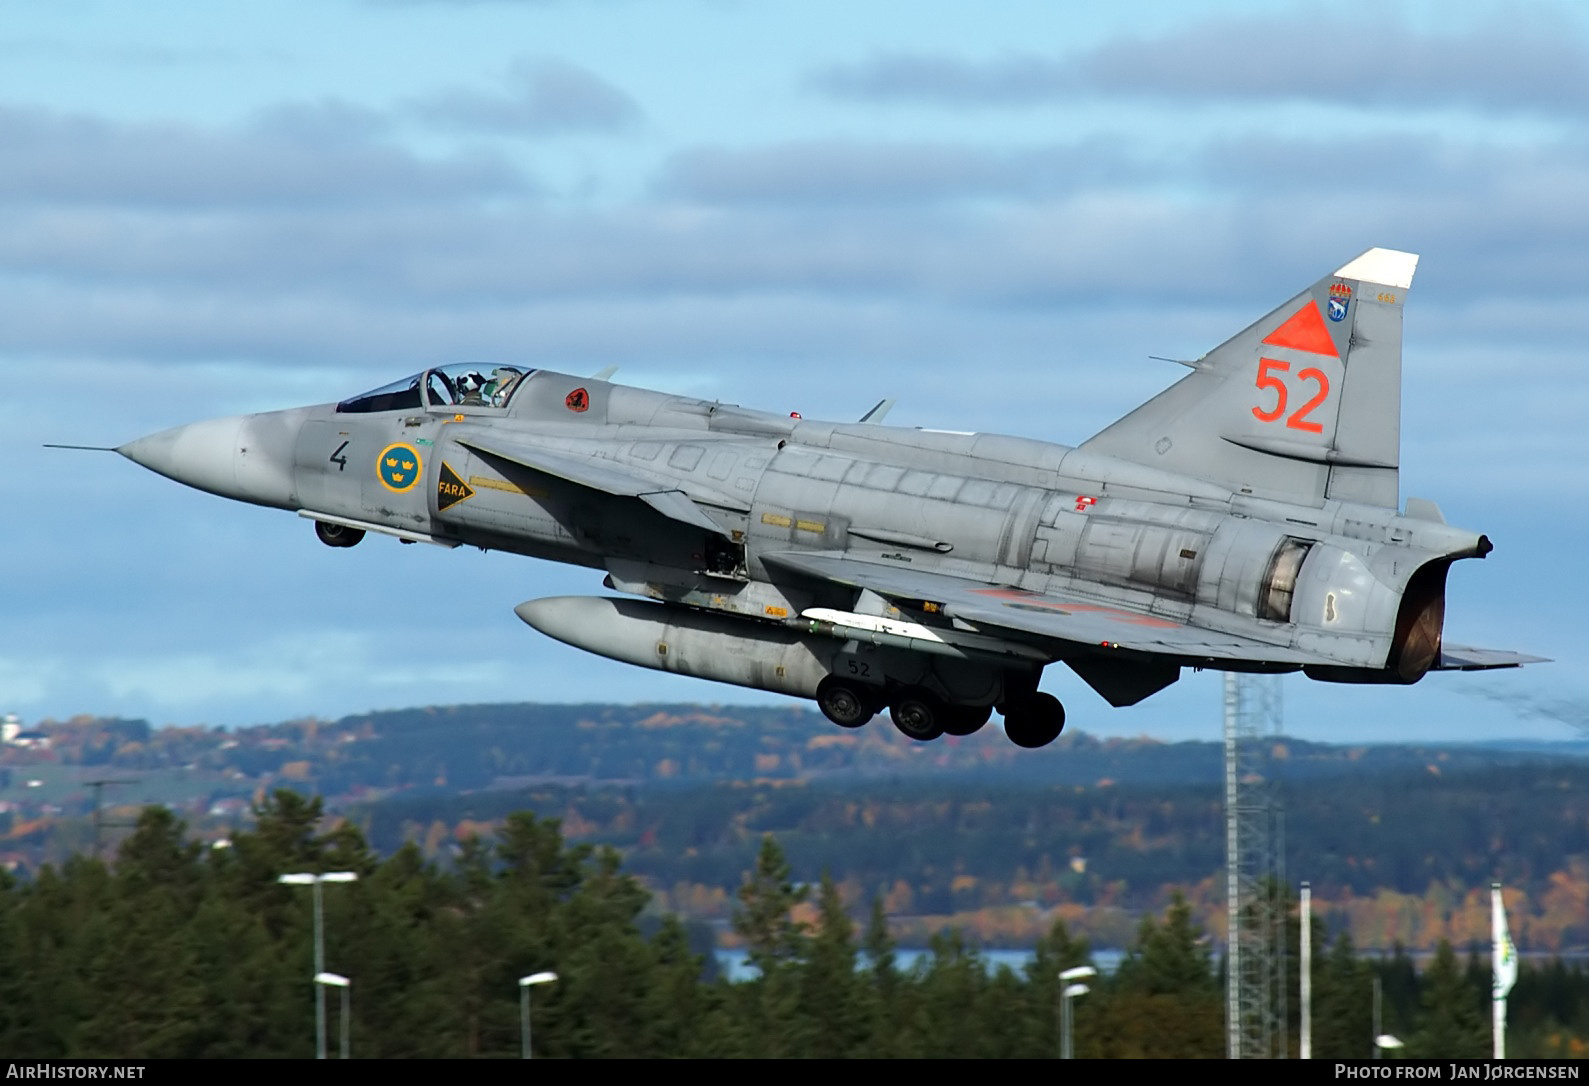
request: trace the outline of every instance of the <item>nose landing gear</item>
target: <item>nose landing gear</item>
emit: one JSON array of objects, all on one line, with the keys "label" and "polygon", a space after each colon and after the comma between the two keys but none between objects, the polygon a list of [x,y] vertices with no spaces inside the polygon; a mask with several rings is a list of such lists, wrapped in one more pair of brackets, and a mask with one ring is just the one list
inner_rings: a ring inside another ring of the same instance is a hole
[{"label": "nose landing gear", "polygon": [[316,534],[322,543],[332,547],[341,548],[351,547],[359,543],[366,534],[364,530],[334,523],[316,520],[314,524]]}]

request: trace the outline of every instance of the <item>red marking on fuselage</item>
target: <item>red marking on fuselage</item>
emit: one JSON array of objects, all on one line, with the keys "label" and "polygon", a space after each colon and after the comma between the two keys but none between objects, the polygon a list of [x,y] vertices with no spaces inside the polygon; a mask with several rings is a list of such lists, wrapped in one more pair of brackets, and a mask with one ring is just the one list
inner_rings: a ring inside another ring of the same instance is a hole
[{"label": "red marking on fuselage", "polygon": [[1264,344],[1290,348],[1330,357],[1339,357],[1328,328],[1316,303],[1310,299],[1306,304],[1263,340]]},{"label": "red marking on fuselage", "polygon": [[1061,614],[1080,613],[1095,614],[1101,617],[1126,624],[1165,629],[1179,629],[1181,624],[1153,616],[1143,615],[1103,605],[1065,602],[1017,589],[972,589],[973,594],[987,596],[1023,606],[1050,610]]}]

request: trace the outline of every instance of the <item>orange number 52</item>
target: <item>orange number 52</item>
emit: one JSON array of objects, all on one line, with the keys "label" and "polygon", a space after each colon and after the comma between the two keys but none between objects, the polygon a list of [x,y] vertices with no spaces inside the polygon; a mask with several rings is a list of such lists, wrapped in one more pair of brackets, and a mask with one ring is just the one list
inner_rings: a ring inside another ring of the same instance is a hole
[{"label": "orange number 52", "polygon": [[[1261,357],[1254,385],[1258,390],[1274,390],[1275,400],[1272,409],[1266,410],[1254,405],[1251,412],[1262,422],[1275,422],[1285,414],[1288,403],[1288,385],[1278,374],[1289,372],[1289,362]],[[1314,433],[1322,433],[1322,423],[1308,421],[1308,416],[1326,401],[1330,392],[1329,380],[1325,373],[1313,366],[1299,371],[1296,375],[1297,380],[1315,382],[1318,387],[1316,394],[1286,419],[1284,424],[1289,428]]]}]

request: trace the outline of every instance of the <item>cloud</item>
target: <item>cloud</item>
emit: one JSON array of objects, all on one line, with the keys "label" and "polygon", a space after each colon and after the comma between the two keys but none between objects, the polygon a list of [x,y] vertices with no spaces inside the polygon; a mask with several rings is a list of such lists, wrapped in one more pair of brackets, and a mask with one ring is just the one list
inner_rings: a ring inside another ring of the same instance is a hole
[{"label": "cloud", "polygon": [[477,152],[430,160],[378,138],[385,130],[381,116],[334,102],[282,108],[259,115],[252,124],[238,131],[220,132],[180,124],[121,123],[33,108],[0,107],[0,145],[6,148],[5,168],[0,171],[0,203],[44,205],[109,204],[125,207],[166,207],[191,213],[212,208],[340,206],[419,202],[523,192],[532,186],[520,172],[501,159]]},{"label": "cloud", "polygon": [[584,131],[607,132],[629,128],[639,123],[643,112],[632,97],[585,69],[567,63],[550,61],[518,61],[511,70],[511,90],[505,94],[487,94],[455,87],[409,103],[405,112],[437,128],[525,136]]},{"label": "cloud", "polygon": [[195,68],[225,68],[233,72],[241,65],[281,66],[291,62],[291,54],[285,50],[255,45],[242,48],[229,47],[133,44],[102,46],[64,38],[42,37],[0,37],[0,58],[25,62],[51,61],[97,65],[111,65],[150,69]]},{"label": "cloud", "polygon": [[883,204],[997,197],[1027,199],[1077,191],[1108,178],[1113,184],[1131,185],[1150,177],[1154,171],[1131,159],[1117,140],[1090,140],[1073,145],[1017,150],[991,149],[952,144],[840,140],[806,140],[758,148],[695,148],[673,155],[662,167],[655,189],[662,195],[715,203],[814,203]]},{"label": "cloud", "polygon": [[992,61],[977,62],[942,56],[883,52],[861,62],[831,64],[810,72],[806,81],[814,89],[835,97],[877,101],[916,101],[949,106],[995,106],[1028,105],[1056,100],[1085,89],[1073,62],[1029,54],[1008,53]]},{"label": "cloud", "polygon": [[1525,111],[1579,120],[1589,97],[1589,46],[1578,27],[1551,9],[1530,9],[1528,19],[1496,15],[1456,29],[1420,30],[1393,13],[1377,12],[1370,23],[1308,7],[1279,18],[1211,18],[1152,34],[1123,35],[1064,56],[1012,51],[988,60],[969,60],[941,54],[881,53],[863,61],[828,65],[808,73],[808,86],[833,97],[878,102],[914,102],[952,107],[1036,106],[1091,95],[1190,102],[1242,102],[1266,105],[1289,100],[1337,106],[1443,109],[1455,106],[1480,112]]},{"label": "cloud", "polygon": [[1393,15],[1374,18],[1371,25],[1307,8],[1281,20],[1215,19],[1155,36],[1123,37],[1075,58],[1081,78],[1095,89],[1113,94],[1273,103],[1277,99],[1301,99],[1328,105],[1445,108],[1455,105],[1479,111],[1522,110],[1554,114],[1577,114],[1589,98],[1589,50],[1577,28],[1547,9],[1536,9],[1528,19],[1494,17],[1463,29],[1427,31],[1413,28]]},{"label": "cloud", "polygon": [[[1079,438],[1169,381],[1144,355],[1197,356],[1278,300],[1264,283],[1288,292],[1371,244],[1424,252],[1408,344],[1441,363],[1442,404],[1463,396],[1524,417],[1531,384],[1502,387],[1493,360],[1528,352],[1531,374],[1552,376],[1551,405],[1569,414],[1582,395],[1564,362],[1576,347],[1575,302],[1589,294],[1589,269],[1571,257],[1589,243],[1589,150],[1570,139],[1520,148],[1408,129],[1393,136],[1229,136],[1185,146],[1174,157],[1140,136],[1024,146],[834,139],[677,150],[635,200],[599,204],[546,199],[514,169],[470,175],[471,158],[422,156],[399,145],[390,116],[329,101],[274,109],[232,129],[178,128],[162,171],[147,166],[149,137],[167,129],[12,108],[0,120],[25,135],[8,162],[7,229],[0,232],[0,359],[50,358],[50,365],[141,360],[191,372],[234,359],[283,373],[250,407],[345,395],[439,361],[504,357],[579,373],[619,363],[631,380],[754,403],[796,398],[810,412],[809,382],[876,395],[920,392],[920,422]],[[232,153],[269,175],[276,147],[322,172],[298,178],[214,175],[200,188],[180,165],[219,170]],[[1044,386],[1063,373],[1071,419],[996,389]],[[955,386],[992,365],[999,375],[985,401],[955,395]],[[52,175],[91,174],[93,188],[68,200],[41,180]],[[377,159],[415,180],[386,189],[366,175]],[[1435,428],[1462,419],[1475,432],[1495,430],[1472,410],[1446,407]],[[1540,431],[1541,456],[1571,449]]]},{"label": "cloud", "polygon": [[[622,205],[580,208],[462,188],[432,202],[328,203],[320,193],[298,205],[261,206],[246,188],[227,203],[164,206],[134,193],[121,205],[14,204],[0,242],[0,350],[144,358],[416,364],[459,351],[564,351],[562,362],[748,351],[780,357],[830,349],[829,335],[875,341],[868,328],[913,308],[937,311],[983,333],[1035,313],[1057,327],[1093,307],[1156,306],[1183,324],[1175,342],[1159,341],[1141,353],[1201,353],[1231,329],[1198,324],[1238,306],[1230,292],[1277,279],[1292,289],[1301,253],[1316,253],[1320,271],[1375,243],[1423,251],[1418,313],[1447,312],[1428,332],[1501,345],[1570,339],[1575,333],[1560,303],[1589,294],[1589,271],[1571,259],[1589,240],[1589,222],[1578,196],[1589,177],[1581,152],[1569,147],[1513,155],[1407,139],[1401,151],[1374,141],[1220,141],[1171,164],[1136,163],[1137,178],[1112,184],[1066,152],[838,144],[684,152],[664,166],[652,197]],[[1352,177],[1394,167],[1396,186],[1352,182]],[[912,332],[897,339],[898,350],[932,348]],[[331,178],[320,191],[351,191],[353,183]]]}]

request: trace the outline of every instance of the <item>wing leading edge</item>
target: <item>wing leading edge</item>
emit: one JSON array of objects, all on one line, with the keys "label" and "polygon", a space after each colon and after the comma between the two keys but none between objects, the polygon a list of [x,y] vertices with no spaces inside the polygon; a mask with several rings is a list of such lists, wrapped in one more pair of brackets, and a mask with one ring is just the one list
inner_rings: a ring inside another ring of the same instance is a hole
[{"label": "wing leading edge", "polygon": [[[591,457],[582,457],[494,438],[484,439],[471,436],[459,439],[460,444],[477,452],[613,496],[636,498],[670,519],[725,536],[725,530],[703,512],[691,497],[670,480],[648,477],[633,470]],[[733,507],[734,501],[722,501],[725,506]]]}]

